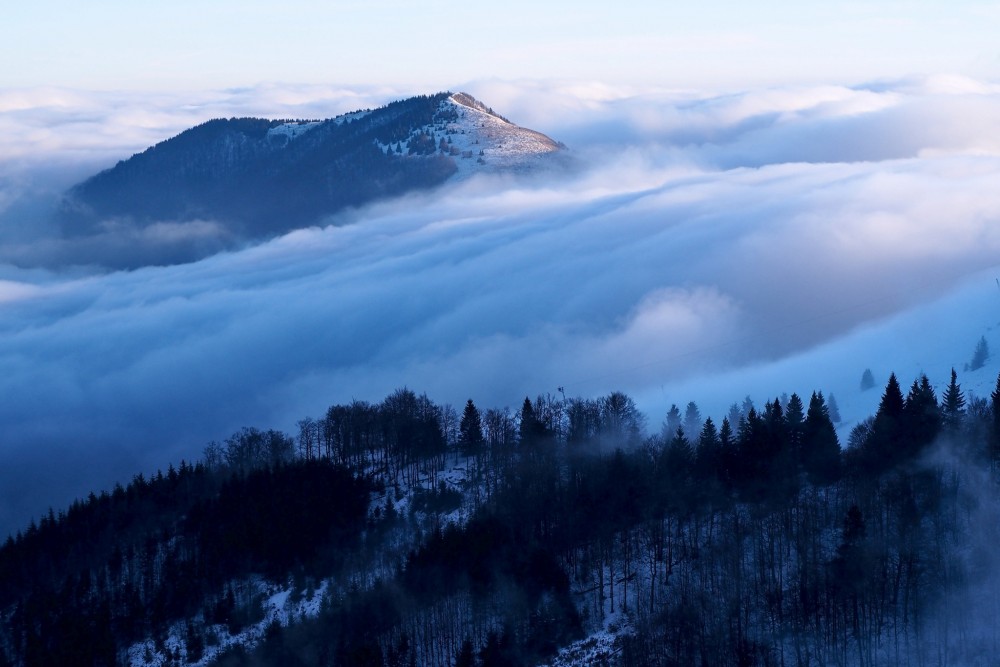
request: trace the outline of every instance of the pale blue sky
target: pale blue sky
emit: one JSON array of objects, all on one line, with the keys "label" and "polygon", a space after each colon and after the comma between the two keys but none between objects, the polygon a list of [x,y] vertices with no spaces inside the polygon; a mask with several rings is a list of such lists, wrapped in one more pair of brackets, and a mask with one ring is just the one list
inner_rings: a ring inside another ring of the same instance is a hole
[{"label": "pale blue sky", "polygon": [[756,85],[810,82],[847,83],[915,74],[952,73],[994,80],[1000,77],[1000,5],[995,2],[727,2],[597,2],[592,0],[540,3],[511,0],[495,3],[457,2],[314,2],[291,0],[280,4],[255,0],[178,0],[168,3],[105,0],[83,3],[60,0],[37,0],[5,7],[0,25],[0,87],[65,86],[93,89],[182,90],[249,86],[267,82],[368,84],[437,89],[480,79],[576,79],[656,86],[741,88]]}]

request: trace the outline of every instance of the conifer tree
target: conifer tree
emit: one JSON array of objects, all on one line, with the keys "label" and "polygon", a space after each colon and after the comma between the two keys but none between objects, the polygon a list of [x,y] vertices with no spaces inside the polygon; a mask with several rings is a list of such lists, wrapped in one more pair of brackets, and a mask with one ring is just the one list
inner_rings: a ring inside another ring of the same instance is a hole
[{"label": "conifer tree", "polygon": [[719,466],[720,464],[719,475],[720,479],[727,485],[731,485],[733,481],[733,477],[732,472],[735,468],[737,456],[736,447],[733,431],[730,421],[727,417],[723,419],[719,432]]},{"label": "conifer tree", "polygon": [[737,438],[735,464],[731,470],[734,482],[744,493],[748,492],[753,500],[758,500],[769,484],[770,469],[773,459],[765,421],[752,406],[745,419],[740,422]]},{"label": "conifer tree", "polygon": [[662,429],[662,436],[664,444],[669,444],[676,432],[682,425],[682,421],[680,411],[676,404],[672,404],[670,409],[667,414]]},{"label": "conifer tree", "polygon": [[905,405],[905,401],[903,397],[899,383],[894,373],[892,373],[887,383],[886,388],[877,411],[877,415],[881,415],[890,416],[897,419],[901,416]]},{"label": "conifer tree", "polygon": [[797,493],[799,486],[799,458],[798,453],[793,446],[790,432],[781,401],[777,398],[765,407],[765,420],[769,452],[771,460],[767,475],[773,493],[788,497]]},{"label": "conifer tree", "polygon": [[667,474],[677,483],[681,483],[687,479],[691,471],[694,460],[694,454],[682,427],[679,427],[669,444],[666,451]]},{"label": "conifer tree", "polygon": [[840,414],[839,409],[835,396],[831,393],[827,401],[827,406],[829,415],[832,422],[836,424],[841,422],[842,419]]},{"label": "conifer tree", "polygon": [[477,453],[481,447],[484,439],[480,412],[475,405],[472,399],[468,399],[459,427],[459,446],[463,454],[467,455],[473,455]]},{"label": "conifer tree", "polygon": [[765,404],[765,408],[764,419],[766,424],[771,445],[775,453],[786,448],[787,442],[787,423],[779,399],[775,399],[773,402]]},{"label": "conifer tree", "polygon": [[789,399],[785,413],[785,417],[788,430],[789,444],[792,451],[797,461],[801,461],[805,414],[804,416],[804,407],[801,399],[797,393],[793,393]]},{"label": "conifer tree", "polygon": [[700,433],[698,441],[698,446],[695,453],[695,474],[700,479],[707,480],[716,477],[719,468],[720,446],[718,432],[710,416],[705,421]]},{"label": "conifer tree", "polygon": [[520,415],[520,424],[519,433],[522,444],[529,445],[536,444],[540,439],[546,435],[546,430],[545,426],[538,417],[536,411],[529,398],[527,396],[524,401]]},{"label": "conifer tree", "polygon": [[943,426],[946,431],[953,433],[957,431],[961,426],[965,413],[965,408],[966,400],[957,381],[957,374],[954,367],[951,372],[951,379],[949,385],[942,398],[941,409]]},{"label": "conifer tree", "polygon": [[904,425],[904,416],[905,400],[896,376],[892,373],[888,381],[872,426],[872,431],[865,463],[871,473],[878,474],[890,468],[902,460],[907,449],[904,445],[905,432]]},{"label": "conifer tree", "polygon": [[865,391],[869,389],[874,388],[875,382],[874,377],[870,368],[866,368],[862,375],[860,383],[860,387],[861,391]]},{"label": "conifer tree", "polygon": [[739,404],[734,402],[731,405],[728,412],[727,417],[731,425],[734,424],[738,424],[740,420],[745,416]]},{"label": "conifer tree", "polygon": [[990,356],[989,347],[987,342],[984,336],[982,336],[976,347],[971,361],[968,366],[969,371],[974,371],[983,367]]},{"label": "conifer tree", "polygon": [[683,427],[685,431],[691,438],[695,438],[701,431],[703,424],[700,412],[696,403],[692,401],[686,405],[685,417]]},{"label": "conifer tree", "polygon": [[811,484],[819,486],[835,482],[841,475],[840,449],[835,428],[829,416],[825,401],[821,392],[813,392],[811,398],[803,427],[802,466]]},{"label": "conifer tree", "polygon": [[929,380],[926,375],[922,375],[920,379],[914,381],[907,396],[904,408],[905,433],[907,450],[910,454],[916,454],[921,449],[936,438],[941,428],[941,415],[935,394]]}]

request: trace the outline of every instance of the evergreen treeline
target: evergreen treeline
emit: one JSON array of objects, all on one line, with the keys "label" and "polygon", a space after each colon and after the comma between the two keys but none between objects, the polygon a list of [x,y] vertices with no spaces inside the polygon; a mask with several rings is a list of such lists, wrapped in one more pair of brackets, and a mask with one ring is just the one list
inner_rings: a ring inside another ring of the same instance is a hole
[{"label": "evergreen treeline", "polygon": [[[376,405],[361,401],[331,407],[323,418],[300,421],[297,443],[283,434],[248,429],[206,449],[206,460],[75,503],[65,514],[50,515],[0,548],[0,665],[122,664],[129,644],[184,626],[185,658],[197,660],[220,627],[231,633],[261,620],[260,596],[251,579],[329,581],[320,614],[285,627],[273,622],[253,652],[235,648],[219,658],[225,665],[515,665],[536,663],[605,622],[628,625],[610,662],[626,665],[901,665],[986,660],[1000,633],[949,615],[957,607],[992,618],[1000,605],[974,592],[997,571],[982,532],[984,511],[998,500],[992,474],[1000,447],[1000,379],[989,401],[963,395],[955,373],[940,399],[923,376],[905,393],[893,374],[873,417],[856,426],[842,451],[823,394],[735,405],[719,423],[701,416],[695,404],[668,412],[661,434],[644,437],[644,419],[628,396],[617,392],[599,399],[527,398],[517,412],[465,405],[462,414],[403,388]],[[457,467],[464,470],[464,487],[456,490],[446,472]],[[413,501],[405,514],[395,508],[404,497]]]},{"label": "evergreen treeline", "polygon": [[127,645],[164,630],[169,622],[199,615],[237,630],[241,620],[252,620],[254,599],[237,599],[231,582],[252,572],[281,577],[295,567],[325,567],[352,547],[366,521],[369,482],[327,460],[286,460],[245,472],[229,468],[209,470],[203,464],[182,466],[148,480],[139,475],[127,486],[73,504],[66,514],[50,515],[0,548],[0,609],[6,609],[0,644],[0,664],[47,665],[119,665]]}]

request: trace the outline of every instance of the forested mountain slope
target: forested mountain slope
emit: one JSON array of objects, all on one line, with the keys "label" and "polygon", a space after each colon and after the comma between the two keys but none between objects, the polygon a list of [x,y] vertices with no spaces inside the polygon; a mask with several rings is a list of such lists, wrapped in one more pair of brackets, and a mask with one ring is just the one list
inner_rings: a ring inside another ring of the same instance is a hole
[{"label": "forested mountain slope", "polygon": [[60,214],[63,227],[70,234],[88,234],[119,225],[145,227],[158,223],[209,221],[222,224],[231,234],[246,238],[266,237],[315,223],[344,209],[439,185],[458,173],[532,168],[540,157],[559,151],[560,145],[539,133],[515,126],[469,95],[442,93],[397,101],[375,110],[364,110],[320,121],[237,118],[211,120],[158,144],[75,186],[66,197]]},{"label": "forested mountain slope", "polygon": [[356,400],[300,422],[297,438],[248,428],[206,448],[204,460],[92,496],[10,538],[0,550],[0,665],[479,665],[562,664],[861,665],[958,664],[986,664],[999,637],[995,545],[1000,441],[1000,380],[988,401],[964,395],[955,373],[940,398],[925,377],[905,389],[891,375],[875,416],[856,425],[842,450],[823,394],[736,405],[719,421],[701,416],[694,402],[667,415],[660,433],[645,436],[645,419],[628,396],[617,392],[598,399],[539,397],[518,409],[479,409],[470,399],[461,413],[400,389],[376,404]]}]

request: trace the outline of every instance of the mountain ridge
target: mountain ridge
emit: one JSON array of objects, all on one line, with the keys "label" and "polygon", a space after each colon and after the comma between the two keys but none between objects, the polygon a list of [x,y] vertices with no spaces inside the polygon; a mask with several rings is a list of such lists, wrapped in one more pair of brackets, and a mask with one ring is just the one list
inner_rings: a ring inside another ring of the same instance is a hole
[{"label": "mountain ridge", "polygon": [[469,94],[444,92],[398,100],[376,109],[365,109],[322,120],[245,118],[211,119],[152,146],[77,184],[65,195],[57,218],[69,236],[98,234],[115,224],[144,229],[156,223],[218,222],[234,237],[260,239],[314,224],[345,209],[441,185],[450,179],[486,172],[525,171],[538,166],[540,160],[566,147],[543,134],[515,125]]}]

